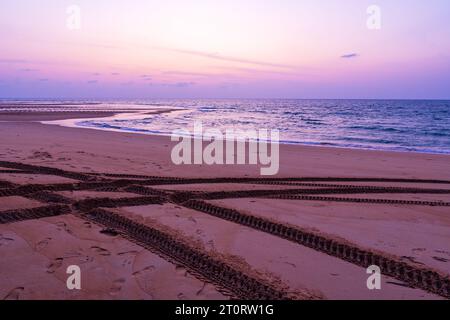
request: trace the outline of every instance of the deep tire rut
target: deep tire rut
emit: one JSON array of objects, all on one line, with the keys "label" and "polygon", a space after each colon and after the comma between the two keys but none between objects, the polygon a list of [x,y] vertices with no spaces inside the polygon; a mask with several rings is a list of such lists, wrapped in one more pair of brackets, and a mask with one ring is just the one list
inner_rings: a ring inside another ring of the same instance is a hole
[{"label": "deep tire rut", "polygon": [[361,248],[356,245],[338,240],[300,228],[274,222],[264,218],[242,213],[236,210],[213,205],[200,200],[190,200],[181,204],[185,207],[206,213],[210,215],[282,238],[330,255],[365,268],[375,264],[381,268],[383,274],[390,276],[404,282],[413,287],[419,288],[439,295],[450,299],[450,278],[430,269],[424,268],[420,268],[366,249]]}]

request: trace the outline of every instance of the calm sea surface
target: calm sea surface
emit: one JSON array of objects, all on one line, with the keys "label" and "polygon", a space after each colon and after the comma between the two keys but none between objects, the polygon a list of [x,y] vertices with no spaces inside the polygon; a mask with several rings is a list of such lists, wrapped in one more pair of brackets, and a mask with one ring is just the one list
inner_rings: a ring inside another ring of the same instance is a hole
[{"label": "calm sea surface", "polygon": [[[282,143],[291,143],[384,150],[411,151],[437,153],[450,153],[450,101],[402,100],[147,100],[143,101],[116,101],[93,103],[82,101],[67,106],[41,107],[54,111],[63,110],[138,110],[156,106],[163,108],[170,107],[180,109],[174,112],[155,115],[122,115],[114,118],[78,120],[74,122],[77,126],[133,132],[170,135],[173,130],[180,129],[193,130],[194,121],[202,121],[204,128],[217,128],[224,131],[228,129],[279,129]],[[38,104],[38,102],[28,102],[32,104]],[[49,103],[61,103],[55,101]]]}]

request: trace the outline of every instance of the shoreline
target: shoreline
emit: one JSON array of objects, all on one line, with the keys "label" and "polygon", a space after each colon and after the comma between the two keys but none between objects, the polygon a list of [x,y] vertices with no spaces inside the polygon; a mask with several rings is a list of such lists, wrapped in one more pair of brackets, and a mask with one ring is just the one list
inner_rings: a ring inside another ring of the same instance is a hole
[{"label": "shoreline", "polygon": [[[108,119],[119,118],[124,115],[131,115],[132,117],[140,115],[154,115],[188,110],[186,109],[169,108],[162,109],[158,107],[150,110],[107,111],[79,111],[35,112],[31,111],[21,112],[2,112],[0,108],[0,123],[11,122],[37,122],[46,125],[51,125],[69,128],[89,129],[101,131],[136,134],[150,136],[170,137],[170,134],[164,133],[145,131],[98,127],[94,126],[85,126],[77,125],[76,122],[98,119]],[[350,150],[355,150],[381,152],[391,152],[403,154],[443,155],[450,156],[450,152],[423,151],[419,150],[400,150],[377,148],[332,145],[328,143],[312,142],[298,142],[286,140],[280,140],[278,144],[283,145],[306,147],[314,147]]]},{"label": "shoreline", "polygon": [[[450,156],[450,152],[440,152],[424,151],[410,150],[412,151],[404,150],[393,150],[370,148],[357,147],[332,145],[328,143],[318,143],[296,142],[281,140],[279,142],[280,145],[284,145],[306,147],[318,147],[336,149],[368,151],[379,152],[389,152],[405,154],[411,154],[411,153],[427,155],[445,155]],[[149,132],[145,132],[139,131],[109,128],[94,127],[74,125],[73,126],[54,123],[49,123],[49,121],[38,121],[42,124],[47,125],[55,125],[68,128],[88,129],[108,132],[125,133],[136,134],[148,136],[152,136],[171,137],[171,135],[165,133]],[[63,119],[68,121],[76,119]],[[191,138],[196,139],[194,136],[190,136]],[[54,122],[58,122],[61,120],[57,120]],[[78,120],[84,120],[83,118]]]},{"label": "shoreline", "polygon": [[[384,168],[380,171],[392,172],[397,171],[383,167],[393,161],[403,163],[413,163],[417,161],[421,162],[420,166],[413,165],[415,169],[399,170],[393,175],[397,177],[408,176],[414,178],[428,171],[428,162],[437,161],[443,169],[438,171],[434,169],[432,176],[423,175],[424,178],[439,178],[443,176],[450,180],[450,155],[444,154],[392,151],[324,146],[292,144],[280,144],[280,173],[276,176],[285,176],[297,171],[314,172],[313,176],[323,176],[328,172],[334,172],[336,167],[333,158],[341,158],[341,163],[336,166],[343,166],[342,173],[353,172],[353,174],[358,173],[360,167],[365,168],[364,173],[355,175],[368,177],[372,171],[377,172],[380,168]],[[73,141],[74,138],[80,137],[80,147],[85,147],[89,149],[100,150],[93,145],[101,144],[105,141],[117,143],[117,149],[123,148],[130,149],[127,153],[133,153],[137,150],[145,156],[145,148],[154,149],[164,153],[157,157],[163,156],[164,163],[167,167],[166,171],[178,171],[179,167],[171,163],[170,155],[171,149],[176,143],[171,141],[169,136],[153,134],[137,134],[133,132],[129,132],[106,130],[100,130],[84,127],[69,127],[57,125],[42,124],[39,120],[28,119],[24,121],[9,121],[3,122],[0,131],[3,135],[4,141],[8,141],[8,135],[10,135],[9,141],[23,137],[22,146],[31,143],[25,151],[29,153],[32,148],[39,149],[39,145],[34,145],[33,140],[37,136],[45,136],[47,142],[57,138],[63,147],[66,140]],[[186,165],[191,168],[205,168],[204,174],[210,175],[216,173],[215,167],[223,167],[235,176],[260,175],[254,169],[260,166],[248,165],[193,165]],[[124,140],[136,143],[137,149],[124,144]],[[406,166],[393,165],[393,167],[402,168]],[[104,115],[96,113],[97,118]],[[337,176],[335,173],[328,176]],[[363,160],[364,164],[358,163]],[[296,176],[305,176],[300,174]]]}]

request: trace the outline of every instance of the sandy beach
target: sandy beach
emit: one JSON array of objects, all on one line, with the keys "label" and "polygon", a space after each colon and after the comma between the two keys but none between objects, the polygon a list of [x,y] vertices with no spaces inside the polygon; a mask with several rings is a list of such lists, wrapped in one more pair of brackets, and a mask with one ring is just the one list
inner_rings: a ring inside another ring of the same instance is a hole
[{"label": "sandy beach", "polygon": [[[0,216],[12,216],[0,224],[0,299],[222,299],[254,297],[275,297],[301,299],[443,299],[449,296],[450,251],[450,155],[378,151],[293,145],[280,145],[280,172],[266,181],[259,176],[259,167],[250,165],[174,165],[170,156],[174,144],[169,137],[104,131],[44,124],[40,121],[109,116],[113,113],[32,113],[22,114],[1,112],[0,120]],[[368,290],[365,264],[373,264],[360,257],[369,253],[382,264],[382,290]],[[175,248],[190,247],[197,260],[174,249],[153,244],[141,235],[156,230]],[[66,267],[78,264],[82,271],[82,290],[68,290],[66,286]],[[34,219],[25,210],[52,205],[68,206],[61,214]],[[227,275],[215,270],[212,261],[226,267]],[[431,284],[421,278],[425,273],[434,279]],[[270,288],[263,289],[252,283],[261,283]],[[33,191],[19,187],[35,185]],[[106,221],[108,213],[117,218]],[[343,252],[332,248],[342,245]],[[94,205],[85,199],[97,199]],[[231,211],[234,218],[225,218]]]},{"label": "sandy beach", "polygon": [[[321,311],[356,313],[353,304],[365,304],[363,313],[392,314],[381,304],[402,301],[397,309],[404,319],[423,310],[428,316],[450,300],[450,18],[450,1],[358,1],[75,1],[2,1],[0,15],[2,49],[0,53],[0,301],[15,314],[23,310],[56,314],[52,304],[71,304],[64,308],[84,315],[98,303],[101,317],[128,317],[142,305],[143,314],[162,319],[288,319],[310,311],[317,317]],[[33,308],[21,308],[12,300],[31,301]]]}]

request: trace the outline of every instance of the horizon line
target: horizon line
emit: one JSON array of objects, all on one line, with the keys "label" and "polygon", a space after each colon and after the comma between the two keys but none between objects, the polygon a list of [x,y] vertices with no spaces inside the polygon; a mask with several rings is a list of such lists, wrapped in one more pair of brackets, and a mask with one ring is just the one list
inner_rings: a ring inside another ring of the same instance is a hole
[{"label": "horizon line", "polygon": [[450,101],[450,97],[448,98],[289,98],[273,97],[269,98],[259,97],[258,98],[252,97],[241,98],[237,97],[216,97],[212,98],[202,97],[184,97],[186,98],[178,97],[167,97],[141,98],[131,97],[109,98],[104,98],[64,97],[47,97],[43,98],[41,97],[37,98],[23,97],[0,97],[0,100],[20,101],[21,100],[35,101],[44,100],[54,100],[77,101],[83,100],[94,101],[121,100],[126,100],[130,101],[135,100],[160,100],[164,99],[171,100],[371,100],[375,101],[384,100],[412,101],[416,101],[420,100],[425,101]]}]

